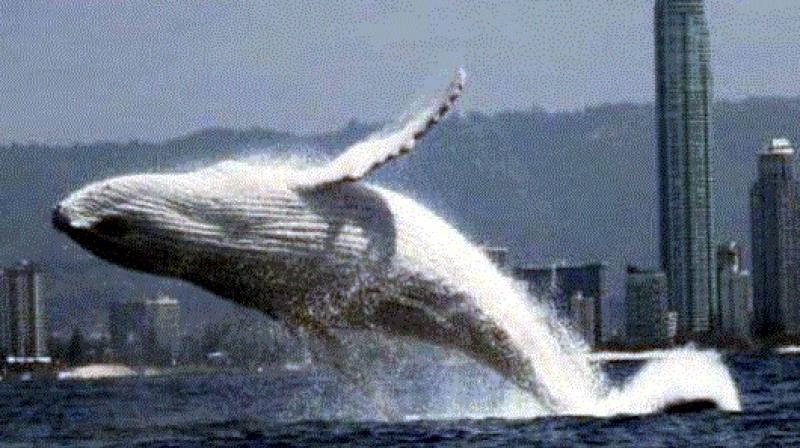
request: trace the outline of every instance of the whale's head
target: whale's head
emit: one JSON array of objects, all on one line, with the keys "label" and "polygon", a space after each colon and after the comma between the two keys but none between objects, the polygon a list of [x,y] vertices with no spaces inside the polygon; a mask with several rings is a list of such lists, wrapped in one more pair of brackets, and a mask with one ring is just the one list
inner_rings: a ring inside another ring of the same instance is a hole
[{"label": "whale's head", "polygon": [[179,191],[178,176],[160,175],[138,175],[117,177],[90,184],[76,191],[55,206],[52,211],[52,223],[54,227],[94,254],[113,263],[132,269],[159,274],[169,274],[180,268],[188,255],[186,250],[175,250],[186,246],[187,210],[190,204],[176,200],[175,193]]},{"label": "whale's head", "polygon": [[[118,177],[90,184],[72,193],[52,209],[52,225],[84,248],[105,260],[126,268],[189,281],[224,297],[243,298],[266,295],[273,297],[316,285],[315,279],[323,278],[326,285],[335,280],[347,282],[367,264],[376,272],[389,269],[395,252],[396,234],[394,216],[381,192],[359,183],[345,183],[320,189],[297,189],[292,187],[294,171],[233,162],[226,162],[195,171],[170,174],[148,174]],[[298,278],[306,279],[305,284],[295,284]],[[270,313],[265,304],[260,310]]]}]

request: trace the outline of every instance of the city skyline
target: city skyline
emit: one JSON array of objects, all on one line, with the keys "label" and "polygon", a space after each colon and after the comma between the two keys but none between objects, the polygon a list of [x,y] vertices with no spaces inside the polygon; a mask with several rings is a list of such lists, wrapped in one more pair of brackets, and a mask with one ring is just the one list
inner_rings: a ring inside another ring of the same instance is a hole
[{"label": "city skyline", "polygon": [[[705,23],[703,23],[700,31],[700,35],[707,38],[707,30],[705,30]],[[715,300],[716,294],[714,294],[713,291],[709,291],[709,298],[708,300],[709,304]],[[709,314],[715,314],[719,312],[718,307],[720,305],[717,305],[717,310],[709,309]],[[709,273],[708,279],[709,281],[709,285],[714,285],[714,280]],[[699,52],[702,56],[707,56],[706,49]],[[713,266],[708,266],[708,273],[714,272]],[[706,134],[708,133],[708,124],[706,121],[705,126],[705,130]],[[709,263],[712,263],[713,257],[709,256]],[[706,180],[708,177],[707,172],[708,168],[706,165]],[[711,210],[710,204],[705,207],[709,210]],[[700,42],[701,45],[709,45],[704,42]],[[704,112],[707,120],[708,111]],[[708,144],[708,140],[707,134],[706,136],[706,144]],[[690,3],[701,3],[699,2],[688,2]],[[706,95],[710,97],[710,93]],[[708,222],[712,221],[709,218]],[[708,307],[713,309],[713,306]],[[706,100],[706,107],[708,103]],[[687,2],[681,2],[686,4]],[[701,275],[696,277],[702,277]],[[711,234],[710,230],[708,233]],[[688,314],[687,312],[683,314]],[[710,76],[707,77],[710,79]],[[709,240],[712,238],[708,238]]]}]

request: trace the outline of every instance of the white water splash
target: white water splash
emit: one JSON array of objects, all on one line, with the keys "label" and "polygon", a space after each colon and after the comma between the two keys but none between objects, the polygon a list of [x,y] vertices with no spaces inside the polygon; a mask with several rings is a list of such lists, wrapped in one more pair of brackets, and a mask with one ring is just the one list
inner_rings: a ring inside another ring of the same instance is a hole
[{"label": "white water splash", "polygon": [[741,406],[736,385],[718,353],[711,351],[702,351],[686,348],[682,348],[666,352],[664,357],[651,360],[622,387],[609,390],[607,396],[599,398],[595,412],[591,415],[606,416],[621,414],[644,414],[658,412],[668,405],[683,402],[706,400],[713,402],[719,409],[730,412],[741,412]]}]

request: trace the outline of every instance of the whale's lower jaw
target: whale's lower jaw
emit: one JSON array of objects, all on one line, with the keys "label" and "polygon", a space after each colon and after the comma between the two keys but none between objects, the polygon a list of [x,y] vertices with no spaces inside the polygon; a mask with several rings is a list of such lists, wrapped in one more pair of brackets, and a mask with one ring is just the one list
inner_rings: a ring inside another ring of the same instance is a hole
[{"label": "whale's lower jaw", "polygon": [[66,235],[96,257],[113,264],[128,269],[144,273],[166,276],[173,276],[179,273],[167,269],[173,265],[171,253],[168,261],[160,261],[168,258],[151,249],[147,254],[141,253],[131,248],[119,245],[112,241],[93,234],[89,231],[72,229],[58,229]]}]

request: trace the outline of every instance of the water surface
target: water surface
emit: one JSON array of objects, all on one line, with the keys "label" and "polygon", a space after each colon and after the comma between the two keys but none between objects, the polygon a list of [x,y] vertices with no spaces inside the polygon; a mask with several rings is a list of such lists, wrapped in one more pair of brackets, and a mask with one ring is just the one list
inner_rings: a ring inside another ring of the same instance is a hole
[{"label": "water surface", "polygon": [[[800,446],[800,356],[747,357],[737,356],[725,358],[740,388],[744,412],[737,414],[712,411],[680,415],[621,416],[612,418],[550,417],[532,419],[435,417],[450,410],[476,414],[501,403],[505,396],[498,379],[457,372],[463,367],[444,366],[434,371],[405,372],[405,380],[394,378],[386,388],[403,416],[400,421],[375,421],[375,407],[355,391],[329,375],[311,370],[303,371],[270,370],[260,373],[223,373],[114,379],[95,381],[50,381],[23,383],[0,383],[0,440],[5,443],[29,444],[38,442],[50,446],[103,446],[115,444],[153,446],[193,446],[197,445],[252,446],[270,444],[309,446],[324,444],[363,446],[416,445],[430,443],[441,446],[586,446],[605,443],[620,446]],[[612,376],[618,379],[631,375],[638,367],[631,363],[610,368]],[[447,372],[460,381],[447,384]],[[453,399],[452,407],[444,397]]]}]

